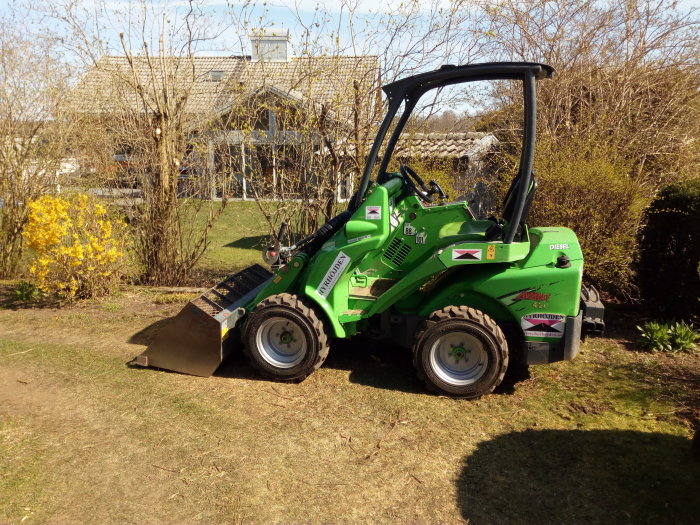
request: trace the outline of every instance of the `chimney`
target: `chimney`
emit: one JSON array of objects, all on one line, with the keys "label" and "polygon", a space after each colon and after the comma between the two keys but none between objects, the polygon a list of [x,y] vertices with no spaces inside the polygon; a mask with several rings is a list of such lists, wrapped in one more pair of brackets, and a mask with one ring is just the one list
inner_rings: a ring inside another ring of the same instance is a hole
[{"label": "chimney", "polygon": [[256,30],[250,37],[252,48],[252,61],[273,62],[286,62],[290,60],[289,51],[289,29],[270,29]]}]

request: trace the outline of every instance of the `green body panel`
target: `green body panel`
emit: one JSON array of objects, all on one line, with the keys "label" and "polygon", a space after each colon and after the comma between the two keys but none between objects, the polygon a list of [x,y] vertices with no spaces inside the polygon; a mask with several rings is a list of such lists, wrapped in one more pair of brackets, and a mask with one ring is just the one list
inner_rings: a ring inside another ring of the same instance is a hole
[{"label": "green body panel", "polygon": [[[563,336],[554,337],[530,325],[538,324],[543,331],[558,319],[578,315],[583,260],[576,234],[566,228],[526,228],[521,242],[486,241],[487,233],[494,225],[493,221],[475,220],[465,202],[426,206],[414,196],[404,194],[402,178],[391,174],[383,185],[372,185],[368,197],[345,225],[310,258],[304,253],[295,255],[288,265],[278,270],[275,277],[248,308],[252,308],[263,298],[276,293],[289,292],[309,297],[326,315],[335,337],[349,337],[357,333],[370,317],[390,309],[400,314],[424,316],[447,305],[467,305],[483,311],[498,321],[532,329],[523,333],[527,341],[555,342]],[[568,255],[569,267],[557,267],[557,257]]]},{"label": "green body panel", "polygon": [[582,261],[583,257],[581,249],[577,238],[574,232],[568,228],[562,227],[541,227],[529,229],[532,247],[530,254],[523,261],[522,267],[526,268],[538,266],[553,265],[556,261],[557,257],[564,255],[568,256],[571,261]]},{"label": "green body panel", "polygon": [[[480,266],[472,266],[450,272],[429,295],[429,298],[418,305],[406,303],[405,307],[414,310],[420,315],[428,315],[433,311],[448,305],[468,305],[484,311],[499,321],[513,321],[519,324],[522,317],[533,313],[548,313],[569,316],[578,316],[580,287],[582,271],[582,261],[572,261],[570,268],[556,268],[554,265],[524,268],[520,265]],[[397,303],[397,309],[405,306]]]},{"label": "green body panel", "polygon": [[[465,265],[478,264],[478,265],[521,261],[526,257],[530,251],[530,243],[528,238],[525,241],[508,244],[504,244],[501,242],[463,242],[450,245],[437,255],[446,268]],[[469,257],[465,259],[462,257]]]},{"label": "green body panel", "polygon": [[457,238],[461,240],[468,240],[483,241],[486,230],[494,223],[490,221],[474,220],[473,221],[459,222],[453,222],[447,223],[440,227],[438,233],[438,237],[443,238]]},{"label": "green body panel", "polygon": [[289,292],[294,290],[300,274],[303,272],[309,259],[306,253],[301,252],[296,254],[289,262],[289,263],[276,271],[275,275],[267,286],[261,290],[251,303],[252,308],[263,299],[272,295]]}]

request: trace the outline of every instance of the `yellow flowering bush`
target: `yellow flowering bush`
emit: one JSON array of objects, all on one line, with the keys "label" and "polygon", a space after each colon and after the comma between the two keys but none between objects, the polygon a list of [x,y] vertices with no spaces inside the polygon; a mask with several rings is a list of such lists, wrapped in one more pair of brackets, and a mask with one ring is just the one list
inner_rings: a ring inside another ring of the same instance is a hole
[{"label": "yellow flowering bush", "polygon": [[85,194],[79,194],[69,198],[45,196],[30,202],[28,221],[23,234],[35,257],[30,270],[42,290],[68,300],[106,295],[114,289],[123,273],[125,253],[126,225],[121,219],[110,219],[104,206]]}]

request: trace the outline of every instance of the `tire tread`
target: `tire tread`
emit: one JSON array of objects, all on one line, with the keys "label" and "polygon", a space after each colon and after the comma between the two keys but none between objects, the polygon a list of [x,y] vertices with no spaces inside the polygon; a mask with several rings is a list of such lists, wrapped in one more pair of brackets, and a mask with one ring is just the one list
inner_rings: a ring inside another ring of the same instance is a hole
[{"label": "tire tread", "polygon": [[509,355],[507,342],[504,333],[495,321],[489,316],[479,310],[466,306],[450,305],[433,312],[428,316],[421,329],[416,333],[415,342],[412,348],[413,365],[419,378],[427,387],[430,391],[440,394],[445,394],[428,379],[418,362],[419,356],[419,346],[425,334],[441,321],[453,319],[465,319],[479,324],[487,330],[495,339],[501,356],[501,364],[496,379],[487,391],[475,396],[462,396],[451,394],[455,397],[468,397],[474,400],[482,395],[490,393],[502,382],[508,367]]},{"label": "tire tread", "polygon": [[290,382],[294,383],[303,381],[305,379],[320,367],[328,356],[330,349],[329,340],[324,323],[315,306],[309,305],[301,298],[294,294],[286,293],[282,293],[267,297],[260,302],[252,313],[254,313],[264,308],[275,306],[282,306],[287,307],[297,312],[307,319],[319,343],[319,350],[314,362],[307,370],[304,374],[287,379],[274,375],[260,366],[256,360],[252,358],[247,344],[243,344],[243,352],[253,367],[262,375],[267,378],[282,382]]}]

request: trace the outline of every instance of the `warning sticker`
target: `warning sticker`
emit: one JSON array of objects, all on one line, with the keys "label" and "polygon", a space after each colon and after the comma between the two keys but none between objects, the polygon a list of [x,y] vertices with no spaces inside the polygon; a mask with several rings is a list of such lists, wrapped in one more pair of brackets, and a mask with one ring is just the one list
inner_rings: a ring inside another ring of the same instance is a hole
[{"label": "warning sticker", "polygon": [[521,326],[526,336],[553,338],[562,338],[565,328],[565,316],[560,314],[536,313],[523,316],[521,322]]},{"label": "warning sticker", "polygon": [[367,206],[366,209],[365,220],[380,220],[382,217],[382,206]]},{"label": "warning sticker", "polygon": [[452,261],[465,261],[482,260],[482,249],[452,249]]},{"label": "warning sticker", "polygon": [[496,249],[495,245],[489,245],[487,248],[487,259],[490,260],[494,260],[495,258]]}]

